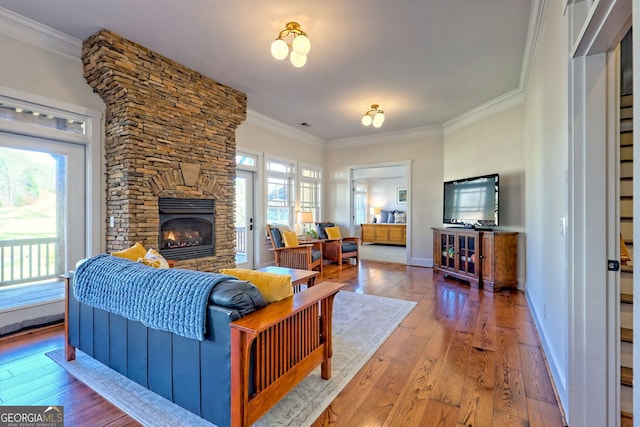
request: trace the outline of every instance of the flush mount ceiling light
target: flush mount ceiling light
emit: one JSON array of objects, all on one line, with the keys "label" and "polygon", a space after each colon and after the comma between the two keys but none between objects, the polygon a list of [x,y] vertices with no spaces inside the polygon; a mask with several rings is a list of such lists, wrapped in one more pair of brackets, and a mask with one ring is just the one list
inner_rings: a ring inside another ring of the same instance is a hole
[{"label": "flush mount ceiling light", "polygon": [[372,104],[370,110],[366,112],[362,118],[362,124],[365,126],[373,125],[373,127],[377,128],[381,127],[385,119],[383,111],[379,109],[379,104]]},{"label": "flush mount ceiling light", "polygon": [[[289,53],[289,48],[291,48],[290,61],[295,67],[301,67],[305,65],[307,59],[307,55],[310,50],[310,42],[305,32],[302,31],[299,24],[295,22],[290,22],[286,24],[286,28],[280,32],[278,36],[271,46],[271,53],[273,57],[279,60],[285,59]],[[291,35],[294,36],[290,44],[285,39]]]}]

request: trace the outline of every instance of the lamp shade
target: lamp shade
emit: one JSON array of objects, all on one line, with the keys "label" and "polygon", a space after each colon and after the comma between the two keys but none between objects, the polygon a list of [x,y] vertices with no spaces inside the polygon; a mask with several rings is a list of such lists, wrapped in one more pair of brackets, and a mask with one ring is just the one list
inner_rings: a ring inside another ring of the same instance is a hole
[{"label": "lamp shade", "polygon": [[364,126],[368,126],[371,125],[373,119],[372,118],[369,114],[365,114],[362,118],[362,123]]},{"label": "lamp shade", "polygon": [[271,46],[271,54],[275,59],[282,60],[287,57],[289,53],[289,49],[286,42],[281,39],[275,39]]},{"label": "lamp shade", "polygon": [[312,223],[313,221],[313,213],[311,212],[298,212],[297,217],[297,222],[300,223]]},{"label": "lamp shade", "polygon": [[383,123],[385,118],[383,113],[381,112],[377,112],[373,118],[372,123],[375,128],[380,128]]},{"label": "lamp shade", "polygon": [[310,41],[306,35],[300,35],[295,37],[292,43],[292,48],[295,53],[302,55],[307,55],[310,50]]},{"label": "lamp shade", "polygon": [[297,52],[293,51],[292,51],[290,55],[290,61],[292,65],[299,68],[305,65],[307,60],[307,56],[305,55],[298,54]]}]

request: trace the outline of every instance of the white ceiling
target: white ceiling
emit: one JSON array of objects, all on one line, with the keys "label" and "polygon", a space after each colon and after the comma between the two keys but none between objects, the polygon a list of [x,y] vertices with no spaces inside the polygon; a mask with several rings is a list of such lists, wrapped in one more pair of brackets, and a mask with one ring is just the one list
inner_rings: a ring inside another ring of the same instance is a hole
[{"label": "white ceiling", "polygon": [[[536,0],[284,0],[275,1],[255,0],[54,0],[0,0],[0,6],[82,40],[101,29],[106,28],[216,80],[246,93],[251,110],[328,141],[439,126],[491,101],[521,88],[524,67],[528,67],[528,37],[533,5],[539,4]],[[312,45],[306,66],[299,69],[270,57],[270,44],[289,21],[297,21],[308,35]],[[385,113],[386,121],[380,129],[361,126],[360,117],[376,102]],[[310,127],[300,126],[302,122],[310,123]]]}]

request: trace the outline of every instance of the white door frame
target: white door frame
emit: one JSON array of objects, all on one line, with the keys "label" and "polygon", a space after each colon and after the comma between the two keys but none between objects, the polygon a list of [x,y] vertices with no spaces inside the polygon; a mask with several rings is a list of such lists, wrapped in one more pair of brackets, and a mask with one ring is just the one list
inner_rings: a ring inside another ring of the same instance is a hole
[{"label": "white door frame", "polygon": [[[594,5],[572,54],[569,70],[569,161],[568,169],[569,213],[569,245],[568,249],[569,273],[569,307],[567,319],[569,324],[568,397],[568,420],[571,425],[592,426],[619,425],[619,354],[615,351],[619,337],[619,322],[617,318],[619,298],[616,294],[615,275],[608,273],[606,260],[611,256],[610,247],[612,212],[616,211],[615,202],[608,193],[611,173],[608,161],[614,136],[610,128],[617,116],[611,92],[612,53],[631,25],[631,0],[602,0]],[[638,194],[638,183],[634,180],[634,194]],[[634,74],[634,86],[639,83]]]}]

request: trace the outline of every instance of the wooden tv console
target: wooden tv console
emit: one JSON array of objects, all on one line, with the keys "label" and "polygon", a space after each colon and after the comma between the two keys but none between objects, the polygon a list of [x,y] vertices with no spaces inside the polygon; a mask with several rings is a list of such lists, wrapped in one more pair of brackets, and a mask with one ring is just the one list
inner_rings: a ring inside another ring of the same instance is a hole
[{"label": "wooden tv console", "polygon": [[494,292],[506,288],[517,288],[517,254],[518,232],[487,231],[459,228],[432,228],[433,232],[434,258],[434,270],[469,282],[471,287],[480,288]]}]

